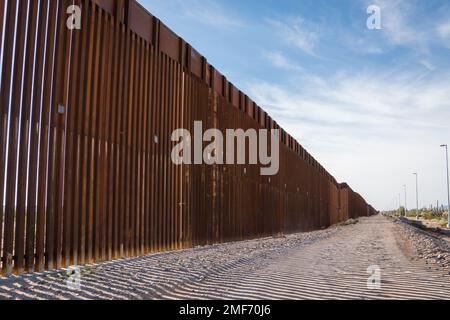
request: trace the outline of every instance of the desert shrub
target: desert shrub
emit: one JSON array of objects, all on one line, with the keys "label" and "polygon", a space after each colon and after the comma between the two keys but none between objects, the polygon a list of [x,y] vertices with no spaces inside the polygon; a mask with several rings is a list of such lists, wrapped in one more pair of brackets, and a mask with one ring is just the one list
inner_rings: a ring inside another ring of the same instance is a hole
[{"label": "desert shrub", "polygon": [[406,216],[409,218],[417,217],[416,216],[416,212],[415,210],[412,210],[408,211]]},{"label": "desert shrub", "polygon": [[430,220],[431,220],[437,217],[434,212],[426,210],[424,211],[422,211],[420,215],[423,219]]}]

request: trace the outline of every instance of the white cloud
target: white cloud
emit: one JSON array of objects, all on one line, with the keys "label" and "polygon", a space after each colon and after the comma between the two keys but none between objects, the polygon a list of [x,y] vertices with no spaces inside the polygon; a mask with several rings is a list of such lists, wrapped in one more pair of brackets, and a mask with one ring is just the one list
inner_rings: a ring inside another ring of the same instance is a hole
[{"label": "white cloud", "polygon": [[422,44],[426,39],[423,31],[417,28],[417,27],[411,19],[414,14],[415,5],[411,2],[403,1],[393,1],[379,0],[375,2],[381,7],[382,13],[382,25],[389,39],[393,44],[400,45]]},{"label": "white cloud", "polygon": [[[383,30],[379,32],[384,35],[390,45],[395,46],[406,46],[425,54],[429,54],[430,46],[433,45],[448,47],[448,39],[450,36],[450,21],[447,19],[440,23],[432,19],[424,19],[425,12],[422,9],[423,2],[414,0],[410,1],[398,0],[364,0],[366,5],[373,4],[380,6],[381,10]],[[442,6],[441,11],[449,10]]]},{"label": "white cloud", "polygon": [[387,208],[386,199],[391,199],[390,187],[409,183],[410,173],[418,170],[423,176],[422,185],[421,204],[426,205],[444,198],[439,189],[443,172],[439,166],[443,161],[439,148],[440,143],[449,143],[450,129],[448,122],[450,115],[450,73],[438,75],[430,74],[424,76],[422,72],[398,71],[375,74],[363,72],[326,77],[319,81],[314,77],[300,76],[304,79],[291,86],[282,86],[266,82],[255,82],[250,85],[249,95],[262,106],[289,132],[305,147],[340,181],[345,180],[380,209]]},{"label": "white cloud", "polygon": [[437,30],[439,34],[443,39],[447,39],[450,38],[450,21],[448,21],[443,23],[437,27]]},{"label": "white cloud", "polygon": [[274,20],[268,20],[270,26],[274,29],[276,33],[282,40],[286,44],[292,46],[300,50],[309,55],[313,56],[317,56],[314,51],[315,45],[319,38],[318,34],[318,30],[317,26],[311,27],[302,17],[298,16],[284,19],[284,21]]},{"label": "white cloud", "polygon": [[419,63],[423,66],[430,71],[435,71],[437,67],[434,64],[427,60],[420,60]]},{"label": "white cloud", "polygon": [[346,46],[351,48],[354,51],[358,53],[374,55],[385,54],[386,50],[383,45],[383,44],[368,37],[361,37],[355,36],[349,33],[345,33],[342,37],[342,41],[344,42]]},{"label": "white cloud", "polygon": [[303,69],[299,64],[294,61],[291,60],[286,57],[280,52],[264,52],[264,57],[275,66],[278,68],[283,69],[289,71],[295,71],[299,72],[303,71]]}]

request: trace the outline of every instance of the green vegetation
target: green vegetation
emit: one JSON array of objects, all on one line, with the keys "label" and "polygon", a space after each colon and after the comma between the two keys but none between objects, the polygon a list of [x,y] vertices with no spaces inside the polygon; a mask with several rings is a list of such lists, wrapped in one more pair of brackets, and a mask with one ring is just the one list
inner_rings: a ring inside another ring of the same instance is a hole
[{"label": "green vegetation", "polygon": [[[419,211],[419,217],[422,219],[436,222],[442,227],[447,227],[448,219],[448,211],[443,212],[441,211],[426,209],[424,208]],[[405,210],[403,206],[398,209],[392,211],[384,212],[384,215],[395,217],[405,216]],[[408,210],[406,213],[406,218],[414,218],[417,216],[415,208],[414,210]]]},{"label": "green vegetation", "polygon": [[[400,207],[399,209],[391,211],[383,212],[383,214],[388,216],[397,217],[403,216],[405,215],[405,211],[404,207]],[[408,212],[407,215],[409,214]]]}]

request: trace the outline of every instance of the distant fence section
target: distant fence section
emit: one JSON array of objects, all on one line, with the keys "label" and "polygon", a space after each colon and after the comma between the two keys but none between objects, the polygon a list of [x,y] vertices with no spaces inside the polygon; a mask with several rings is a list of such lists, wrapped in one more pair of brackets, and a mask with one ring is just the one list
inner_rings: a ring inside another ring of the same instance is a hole
[{"label": "distant fence section", "polygon": [[[0,117],[0,198],[3,204],[0,213],[0,241],[1,273],[5,274],[40,271],[209,244],[319,229],[347,219],[374,214],[375,210],[345,184],[340,184],[264,111],[216,70],[192,47],[134,1],[106,0],[0,0],[0,44],[1,48]],[[259,165],[175,165],[171,160],[171,132],[177,128],[191,129],[196,119],[209,128],[281,129],[280,173],[272,177],[260,176]],[[74,3],[82,9],[81,30],[67,28],[67,8]]]}]

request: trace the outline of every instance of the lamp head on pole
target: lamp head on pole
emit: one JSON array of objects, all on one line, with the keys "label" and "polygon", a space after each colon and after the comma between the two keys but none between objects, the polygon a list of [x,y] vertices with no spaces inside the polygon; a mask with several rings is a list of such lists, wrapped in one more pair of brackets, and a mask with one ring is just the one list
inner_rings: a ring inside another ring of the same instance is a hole
[{"label": "lamp head on pole", "polygon": [[439,147],[443,147],[447,148],[447,144],[444,144]]}]

